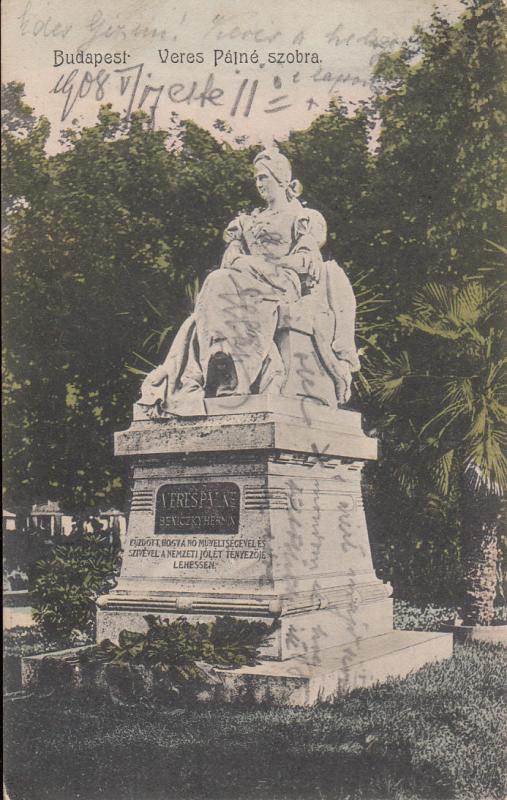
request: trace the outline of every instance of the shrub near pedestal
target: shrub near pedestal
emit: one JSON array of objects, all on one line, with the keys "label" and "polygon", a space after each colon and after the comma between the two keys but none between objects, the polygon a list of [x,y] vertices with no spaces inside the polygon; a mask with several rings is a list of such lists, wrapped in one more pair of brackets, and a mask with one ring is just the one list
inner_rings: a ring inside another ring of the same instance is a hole
[{"label": "shrub near pedestal", "polygon": [[109,543],[107,537],[94,533],[84,535],[78,543],[63,544],[55,547],[47,558],[36,563],[36,574],[32,596],[34,621],[49,635],[59,637],[68,637],[76,632],[91,633],[93,629],[96,610],[95,601],[100,594],[111,589],[115,585],[120,551]]},{"label": "shrub near pedestal", "polygon": [[256,664],[260,647],[269,639],[272,627],[263,622],[242,620],[231,617],[218,617],[208,623],[191,624],[183,617],[171,622],[149,614],[145,619],[148,625],[147,633],[122,631],[117,645],[106,639],[96,646],[41,659],[37,668],[31,661],[31,670],[37,670],[37,675],[32,674],[32,681],[39,684],[39,677],[46,683],[56,676],[66,685],[107,688],[113,698],[128,704],[141,700],[159,699],[171,703],[176,697],[210,699],[214,690],[221,682],[214,674],[214,667],[232,668]]}]

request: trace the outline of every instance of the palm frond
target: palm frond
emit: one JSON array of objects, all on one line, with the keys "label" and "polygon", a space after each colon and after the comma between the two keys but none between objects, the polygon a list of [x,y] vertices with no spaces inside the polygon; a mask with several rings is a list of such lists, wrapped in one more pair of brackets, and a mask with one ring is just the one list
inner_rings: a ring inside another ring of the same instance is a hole
[{"label": "palm frond", "polygon": [[154,364],[149,360],[142,355],[134,351],[133,350],[133,355],[138,358],[142,361],[146,363],[151,369],[155,369],[157,365]]},{"label": "palm frond", "polygon": [[157,316],[161,317],[163,315],[160,311],[148,298],[144,296],[143,298],[148,305]]},{"label": "palm frond", "polygon": [[148,346],[148,345],[153,338],[157,335],[157,332],[152,330],[146,337],[143,342],[142,344],[143,348]]},{"label": "palm frond", "polygon": [[506,371],[506,359],[501,359],[490,366],[483,392],[475,408],[465,440],[467,472],[477,487],[482,487],[496,494],[501,494],[507,492],[507,436]]},{"label": "palm frond", "polygon": [[397,394],[403,385],[404,381],[411,372],[411,365],[408,352],[403,350],[397,357],[388,360],[383,366],[383,368],[375,371],[372,369],[369,383],[372,394],[382,403],[386,403],[392,400]]},{"label": "palm frond", "polygon": [[499,431],[490,430],[486,436],[467,437],[466,474],[473,488],[478,491],[485,490],[490,493],[502,496],[507,492],[507,437]]},{"label": "palm frond", "polygon": [[466,284],[457,292],[453,298],[452,305],[452,319],[459,325],[475,326],[480,319],[485,317],[490,305],[490,293],[479,281],[474,281]]},{"label": "palm frond", "polygon": [[414,495],[420,482],[420,473],[417,468],[413,463],[405,462],[407,463],[400,464],[392,471],[400,487],[405,494],[410,497]]},{"label": "palm frond", "polygon": [[444,393],[441,410],[427,421],[422,427],[420,433],[423,435],[433,428],[436,435],[441,436],[447,428],[460,418],[467,417],[473,413],[475,398],[472,381],[468,378],[456,379],[448,383],[444,387]]},{"label": "palm frond", "polygon": [[491,396],[493,397],[501,404],[507,403],[507,357],[505,357],[493,362],[489,367],[486,379],[486,387],[490,392]]},{"label": "palm frond", "polygon": [[414,313],[423,317],[432,317],[447,313],[450,306],[452,294],[453,293],[451,288],[442,284],[434,282],[430,282],[417,291],[414,295],[412,304]]},{"label": "palm frond", "polygon": [[459,288],[436,283],[425,284],[414,296],[412,314],[405,314],[398,317],[400,324],[412,330],[418,330],[432,336],[453,340],[457,340],[465,336],[470,337],[478,343],[482,343],[482,337],[477,326],[480,321],[484,322],[489,315],[492,301],[490,292],[478,281],[471,281]]},{"label": "palm frond", "polygon": [[[419,349],[419,340],[407,339],[408,351],[396,358],[373,345],[367,350],[365,389],[384,406],[386,412],[378,427],[389,444],[389,451],[396,464],[396,475],[402,488],[408,493],[416,491],[417,479],[422,480],[424,492],[428,477],[437,493],[444,497],[452,496],[458,475],[465,475],[474,489],[501,494],[507,490],[507,358],[497,359],[497,352],[502,349],[501,294],[506,287],[486,288],[480,279],[472,279],[455,286],[435,282],[426,284],[414,295],[412,311],[397,318],[404,330],[435,338],[435,359],[431,358],[431,350]],[[399,329],[393,337],[393,349],[400,344]],[[490,243],[503,255],[507,255],[507,249]],[[414,431],[409,431],[409,423],[413,423]],[[406,383],[408,392],[401,391]]]},{"label": "palm frond", "polygon": [[156,331],[159,335],[157,345],[157,350],[160,351],[167,338],[174,329],[174,325],[168,325],[161,331]]},{"label": "palm frond", "polygon": [[133,374],[138,375],[145,377],[148,374],[147,371],[143,370],[127,365],[126,368],[127,371]]},{"label": "palm frond", "polygon": [[442,456],[436,460],[430,468],[430,473],[434,483],[440,495],[444,496],[448,495],[450,488],[450,481],[455,454],[455,450],[451,449]]},{"label": "palm frond", "polygon": [[422,319],[418,319],[407,314],[403,314],[396,317],[399,323],[410,330],[417,330],[432,336],[437,336],[452,340],[456,340],[460,338],[462,333],[450,327],[446,328],[442,324],[438,324],[434,321],[427,321]]},{"label": "palm frond", "polygon": [[502,254],[507,256],[507,248],[495,242],[488,239],[486,239],[486,242],[492,246]]}]

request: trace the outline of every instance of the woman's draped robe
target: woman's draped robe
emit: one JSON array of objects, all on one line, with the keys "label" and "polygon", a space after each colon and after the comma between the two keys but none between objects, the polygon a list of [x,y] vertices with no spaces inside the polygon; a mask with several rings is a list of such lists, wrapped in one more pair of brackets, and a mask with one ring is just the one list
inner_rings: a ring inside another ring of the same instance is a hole
[{"label": "woman's draped robe", "polygon": [[[149,374],[143,383],[139,404],[152,416],[207,414],[204,399],[209,390],[210,366],[218,353],[226,354],[225,362],[234,366],[213,377],[213,393],[217,395],[280,392],[285,376],[285,369],[275,341],[280,304],[304,304],[306,314],[313,314],[316,331],[330,356],[321,355],[332,371],[331,358],[346,364],[351,372],[360,368],[354,341],[355,297],[345,273],[334,261],[323,262],[319,251],[326,239],[326,224],[320,212],[305,208],[297,201],[293,201],[279,212],[255,210],[251,215],[241,214],[230,223],[223,235],[227,245],[220,267],[208,275],[199,293],[193,313],[179,329],[164,363]],[[321,274],[308,296],[302,297],[301,280],[296,271],[277,264],[277,259],[298,253]]]}]

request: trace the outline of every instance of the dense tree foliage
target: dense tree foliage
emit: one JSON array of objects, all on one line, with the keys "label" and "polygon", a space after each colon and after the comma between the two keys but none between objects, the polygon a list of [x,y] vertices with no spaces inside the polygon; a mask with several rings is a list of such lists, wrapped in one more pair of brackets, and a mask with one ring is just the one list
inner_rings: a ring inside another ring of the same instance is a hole
[{"label": "dense tree foliage", "polygon": [[305,202],[325,215],[328,228],[328,247],[330,254],[346,267],[357,270],[364,270],[369,263],[370,253],[372,202],[371,184],[373,162],[368,149],[369,138],[372,122],[366,106],[362,106],[354,113],[348,116],[346,107],[333,100],[325,114],[318,117],[307,130],[291,132],[288,142],[281,146],[292,164],[294,174],[303,184]]},{"label": "dense tree foliage", "polygon": [[378,276],[385,284],[394,307],[403,310],[417,287],[432,279],[451,279],[475,275],[484,262],[485,240],[502,241],[506,208],[505,135],[507,105],[505,7],[501,0],[470,0],[457,24],[452,25],[436,11],[427,30],[419,29],[409,44],[397,52],[383,55],[376,66],[376,110],[382,124],[376,161],[375,216],[378,224],[374,242]]},{"label": "dense tree foliage", "polygon": [[[10,215],[5,244],[6,469],[11,502],[31,501],[35,496],[56,498],[78,508],[104,501],[122,502],[121,468],[111,457],[113,431],[126,426],[140,379],[128,369],[133,365],[147,369],[151,351],[162,345],[190,309],[185,287],[218,263],[222,229],[252,193],[249,154],[222,146],[209,134],[188,122],[178,133],[178,149],[170,146],[167,133],[149,131],[143,118],[134,119],[127,129],[109,108],[102,109],[96,126],[64,134],[64,151],[44,161],[44,184],[27,196],[23,180],[17,183],[19,211]],[[37,168],[32,147],[17,154],[11,173],[25,174]],[[19,107],[21,89],[9,91]]]},{"label": "dense tree foliage", "polygon": [[95,600],[102,594],[109,592],[115,584],[119,568],[119,550],[110,543],[107,536],[98,533],[84,535],[79,542],[65,543],[54,547],[49,557],[36,563],[32,594],[34,621],[50,636],[66,638],[85,633],[89,635],[93,635],[96,612]]},{"label": "dense tree foliage", "polygon": [[[406,519],[405,542],[414,542],[423,550],[434,545],[435,538],[427,535],[434,525],[443,523],[452,536],[437,537],[442,556],[451,555],[455,558],[441,558],[441,566],[452,574],[451,563],[460,564],[459,551],[463,551],[465,594],[464,619],[488,625],[492,620],[498,580],[500,499],[507,489],[507,364],[505,358],[505,332],[499,322],[500,293],[486,289],[479,281],[468,281],[459,286],[431,283],[415,293],[410,313],[398,317],[403,339],[396,342],[391,353],[382,352],[374,355],[368,366],[369,387],[381,410],[380,421],[382,437],[387,453],[385,473],[405,492],[408,501],[403,504],[414,517]],[[411,569],[407,558],[404,569]],[[455,536],[461,529],[462,539]]]},{"label": "dense tree foliage", "polygon": [[27,203],[35,199],[46,183],[47,175],[47,161],[44,148],[49,132],[49,122],[43,117],[37,120],[29,106],[23,102],[23,88],[21,84],[13,82],[2,86],[1,95],[1,115],[2,137],[1,147],[2,157],[2,231],[7,226],[9,217]]},{"label": "dense tree foliage", "polygon": [[[386,324],[368,352],[363,376],[372,382],[363,408],[382,432],[382,459],[373,472],[372,513],[376,519],[382,564],[399,591],[429,598],[428,589],[446,601],[463,595],[463,582],[467,583],[466,598],[473,598],[472,577],[490,531],[489,566],[484,565],[481,592],[489,596],[488,618],[495,593],[495,564],[498,553],[498,507],[490,489],[505,490],[505,463],[500,452],[505,445],[505,380],[501,331],[503,326],[501,246],[506,205],[505,134],[507,104],[505,6],[496,0],[471,1],[457,24],[451,25],[436,11],[427,30],[418,30],[409,45],[380,59],[376,68],[377,92],[374,104],[381,123],[372,190],[376,228],[371,244],[375,254],[373,279],[383,286],[387,303],[380,308]],[[385,498],[396,498],[399,512],[395,520]],[[479,474],[484,477],[480,493],[469,492]]]}]

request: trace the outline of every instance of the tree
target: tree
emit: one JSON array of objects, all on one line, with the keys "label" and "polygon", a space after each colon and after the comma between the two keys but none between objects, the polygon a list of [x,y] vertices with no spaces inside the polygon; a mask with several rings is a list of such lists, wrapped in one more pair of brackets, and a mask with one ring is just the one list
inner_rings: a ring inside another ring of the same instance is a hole
[{"label": "tree", "polygon": [[[123,504],[125,468],[112,457],[112,432],[128,426],[140,379],[130,371],[133,364],[147,369],[174,332],[189,311],[186,284],[201,279],[218,261],[223,228],[254,192],[249,154],[221,144],[192,123],[181,126],[177,148],[164,131],[152,131],[141,113],[127,125],[108,107],[102,108],[96,126],[66,130],[61,153],[28,161],[28,139],[39,124],[30,117],[6,156],[14,158],[9,174],[11,196],[22,199],[13,209],[4,243],[5,288],[5,416],[4,439],[7,493],[11,503],[30,503],[37,497],[59,500],[74,511],[104,503]],[[33,172],[31,179],[23,179],[28,171],[15,168],[19,144]],[[28,114],[26,106],[20,108],[21,87],[12,92],[14,112]]]},{"label": "tree", "polygon": [[303,199],[309,206],[318,210],[325,216],[328,228],[327,250],[343,266],[349,268],[353,277],[370,266],[371,251],[370,244],[372,225],[372,190],[373,161],[368,149],[370,132],[372,122],[366,106],[362,105],[351,114],[339,100],[332,100],[326,112],[318,117],[306,130],[291,132],[287,142],[281,143],[281,148],[292,163],[294,176],[302,181],[304,191]]},{"label": "tree", "polygon": [[479,281],[469,281],[458,286],[430,283],[415,294],[411,311],[398,317],[398,339],[391,353],[378,354],[369,364],[369,388],[383,412],[380,423],[391,460],[396,464],[398,479],[412,497],[422,492],[426,497],[431,489],[437,500],[450,501],[460,509],[465,571],[464,622],[471,624],[491,624],[497,585],[497,562],[499,551],[500,500],[507,488],[507,360],[504,356],[505,340],[501,324],[499,291],[487,290]]},{"label": "tree", "polygon": [[42,190],[47,180],[46,160],[44,148],[49,132],[49,123],[45,117],[38,119],[33,115],[32,110],[23,100],[25,87],[19,82],[11,82],[2,86],[1,94],[2,156],[2,171],[3,175],[2,186],[2,231],[7,227],[9,217],[16,209],[20,209]]},{"label": "tree", "polygon": [[[487,240],[502,241],[507,186],[505,169],[506,71],[505,5],[499,0],[464,0],[464,14],[452,25],[436,10],[427,28],[418,28],[400,51],[384,54],[376,64],[374,108],[380,131],[371,180],[372,222],[370,242],[371,286],[380,287],[384,302],[378,308],[379,321],[374,338],[370,336],[363,362],[370,356],[377,366],[379,352],[384,351],[383,370],[406,370],[407,328],[391,323],[398,315],[413,314],[413,297],[430,280],[449,287],[462,287],[464,281],[479,279],[485,290],[496,290],[499,266],[486,257]],[[453,600],[469,559],[461,543],[470,539],[461,531],[463,498],[458,480],[452,480],[447,494],[438,493],[423,453],[428,454],[428,442],[418,443],[417,433],[426,421],[418,393],[427,393],[426,381],[418,387],[414,378],[405,385],[391,408],[376,395],[363,396],[362,409],[365,418],[383,429],[382,458],[378,468],[372,469],[370,492],[375,509],[372,525],[384,544],[380,547],[382,569],[406,598],[428,601],[428,584],[447,603]],[[467,354],[452,343],[448,348],[440,337],[413,333],[409,356],[431,372],[433,362],[452,375],[467,370]],[[396,498],[397,515],[383,497]]]},{"label": "tree", "polygon": [[397,52],[383,54],[375,69],[376,83],[375,108],[381,127],[375,170],[376,230],[372,243],[377,269],[376,278],[385,288],[391,304],[389,310],[403,311],[409,304],[414,291],[430,280],[443,281],[475,276],[483,263],[485,239],[503,242],[507,190],[505,126],[507,122],[507,68],[506,7],[500,0],[465,0],[465,11],[456,24],[451,24],[436,10],[427,29],[418,28],[409,42]]},{"label": "tree", "polygon": [[113,141],[120,127],[118,117],[105,110],[96,127],[66,134],[67,150],[46,160],[47,183],[12,219],[5,245],[6,449],[7,488],[15,502],[29,502],[38,496],[54,498],[78,508],[95,504],[107,496],[109,501],[118,502],[121,493],[120,468],[111,462],[111,432],[122,425],[135,390],[124,365],[143,332],[148,273],[162,296],[164,292],[163,271],[169,269],[166,243],[161,233],[162,223],[151,212],[167,173],[162,168],[156,181],[157,163],[168,158],[163,135],[146,136],[141,121],[135,121],[127,138]]}]

